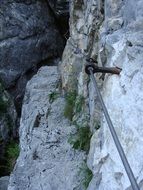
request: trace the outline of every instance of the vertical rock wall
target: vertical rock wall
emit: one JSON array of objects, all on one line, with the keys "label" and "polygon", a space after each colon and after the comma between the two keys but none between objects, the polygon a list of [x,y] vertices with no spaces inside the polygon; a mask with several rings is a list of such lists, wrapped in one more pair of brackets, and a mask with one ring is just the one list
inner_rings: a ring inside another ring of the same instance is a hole
[{"label": "vertical rock wall", "polygon": [[[87,77],[84,71],[85,58],[83,54],[93,58],[98,61],[98,65],[103,66],[115,66],[121,68],[122,72],[119,76],[107,74],[104,78],[102,75],[103,82],[97,74],[98,84],[102,93],[106,105],[120,140],[136,178],[142,190],[143,173],[142,169],[143,165],[142,157],[143,143],[142,139],[143,129],[143,118],[142,114],[143,110],[142,106],[143,102],[143,88],[143,65],[142,60],[143,50],[142,46],[143,30],[142,24],[143,20],[142,10],[143,6],[142,0],[134,1],[107,0],[103,1],[99,0],[91,0],[87,1],[81,0],[79,1],[72,1],[70,9],[70,37],[67,43],[63,56],[63,61],[61,67],[63,89],[70,90],[78,87],[78,93],[84,95],[88,103],[86,112],[90,117],[90,126],[93,133],[88,161],[88,166],[93,172],[94,176],[87,190],[92,190],[96,189],[101,190],[113,190],[130,189],[130,183],[124,169],[113,141],[104,117],[103,116],[95,93],[93,89],[92,83],[87,80]],[[95,123],[100,121],[102,127],[98,130],[96,130]],[[75,46],[80,47],[81,52]]]},{"label": "vertical rock wall", "polygon": [[[0,0],[0,175],[8,175],[10,171],[9,172],[6,166],[6,148],[5,144],[14,138],[18,138],[17,129],[19,125],[19,121],[21,114],[21,110],[23,97],[25,92],[25,87],[27,82],[37,71],[42,65],[55,65],[59,60],[63,51],[64,45],[64,41],[62,36],[60,32],[55,19],[49,6],[48,1],[44,0]],[[4,89],[5,89],[13,96],[9,96]],[[2,88],[1,81],[4,83]]]},{"label": "vertical rock wall", "polygon": [[[92,83],[84,71],[84,65],[86,62],[86,57],[91,57],[97,61],[99,66],[115,66],[121,68],[122,72],[119,76],[115,75],[96,75],[99,87],[112,120],[120,140],[139,185],[143,190],[143,173],[142,169],[143,165],[142,157],[143,141],[143,131],[142,127],[143,123],[142,108],[143,98],[143,91],[142,87],[143,79],[142,75],[143,71],[142,62],[143,47],[142,40],[143,36],[142,27],[143,16],[142,15],[143,2],[140,0],[137,1],[133,0],[128,1],[126,0],[107,0],[103,1],[99,0],[77,0],[71,1],[70,8],[70,37],[65,48],[60,69],[62,77],[62,86],[65,91],[74,91],[76,88],[79,96],[83,96],[85,100],[82,111],[74,116],[72,120],[83,125],[89,125],[93,134],[91,140],[90,149],[87,162],[89,167],[93,173],[93,177],[89,185],[88,190],[131,190],[130,184],[118,154],[99,104]],[[51,190],[56,189],[64,189],[69,190],[78,189],[82,189],[79,184],[80,179],[77,178],[77,170],[84,155],[78,152],[74,153],[67,141],[67,135],[73,130],[68,126],[68,122],[63,116],[64,99],[60,96],[54,102],[50,102],[50,94],[57,91],[58,76],[57,67],[52,68],[42,68],[38,73],[28,84],[23,109],[21,121],[20,137],[21,152],[13,173],[10,179],[9,190],[26,189],[47,189]],[[99,130],[99,123],[101,126]]]},{"label": "vertical rock wall", "polygon": [[63,39],[56,25],[55,19],[52,15],[48,5],[48,2],[44,0],[27,0],[23,1],[15,0],[7,1],[9,0],[1,0],[0,3],[0,76],[9,92],[14,96],[18,112],[20,112],[22,99],[24,94],[26,84],[32,75],[36,73],[38,68],[42,65],[45,60],[47,64],[52,62],[61,56],[64,46]]}]

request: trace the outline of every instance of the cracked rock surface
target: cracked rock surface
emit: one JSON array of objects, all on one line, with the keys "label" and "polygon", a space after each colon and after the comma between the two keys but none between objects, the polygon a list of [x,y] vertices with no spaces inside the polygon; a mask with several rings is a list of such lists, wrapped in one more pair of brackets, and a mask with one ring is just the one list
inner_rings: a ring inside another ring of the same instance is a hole
[{"label": "cracked rock surface", "polygon": [[74,128],[70,126],[69,121],[63,117],[63,113],[65,102],[64,98],[60,96],[50,104],[49,98],[51,93],[55,92],[59,92],[57,86],[59,82],[59,78],[56,65],[51,67],[42,67],[38,72],[28,83],[24,100],[20,125],[20,145],[21,151],[13,172],[11,175],[8,190],[66,190],[81,189],[80,184],[80,180],[78,176],[78,170],[81,163],[84,157],[84,153],[73,150],[68,142],[68,135]]},{"label": "cracked rock surface", "polygon": [[[96,75],[97,82],[110,115],[114,126],[120,141],[139,185],[141,190],[143,187],[143,134],[143,63],[142,59],[143,55],[143,13],[142,15],[143,4],[143,0],[129,0],[131,1],[123,0],[87,0],[71,2],[70,23],[70,37],[64,51],[62,63],[62,79],[64,88],[70,88],[73,81],[78,83],[78,93],[86,96],[88,94],[87,100],[89,104],[90,120],[90,125],[91,129],[94,133],[91,142],[90,150],[88,158],[88,165],[93,173],[93,178],[89,185],[88,190],[130,190],[131,186],[120,158],[117,151],[107,124],[100,107],[98,98],[93,86],[92,82],[87,82],[84,70],[84,65],[86,62],[83,53],[86,54],[98,62],[98,66],[117,67],[121,68],[122,72],[119,76],[115,75],[107,74],[103,78],[97,74]],[[96,130],[96,122],[100,123],[100,129]],[[77,51],[71,44],[73,44],[81,50]]]},{"label": "cracked rock surface", "polygon": [[40,66],[43,61],[47,60],[47,64],[50,63],[51,58],[53,63],[56,58],[58,58],[61,56],[64,46],[63,40],[57,27],[46,0],[41,1],[37,0],[1,0],[0,3],[0,58],[0,77],[4,82],[6,87],[18,102],[18,98],[23,98],[25,87],[27,82]]}]

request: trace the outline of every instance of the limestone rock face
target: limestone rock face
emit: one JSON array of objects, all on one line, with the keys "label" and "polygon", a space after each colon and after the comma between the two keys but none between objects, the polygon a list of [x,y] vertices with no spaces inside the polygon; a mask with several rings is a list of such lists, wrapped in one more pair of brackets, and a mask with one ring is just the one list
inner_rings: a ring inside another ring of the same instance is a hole
[{"label": "limestone rock face", "polygon": [[6,86],[15,97],[18,101],[23,94],[27,80],[31,77],[30,73],[35,73],[43,60],[50,59],[54,59],[60,56],[63,50],[63,40],[56,26],[54,18],[51,14],[48,5],[47,1],[31,0],[22,1],[16,0],[10,0],[12,1],[5,0],[1,0],[0,13],[0,67],[0,76],[4,82]]},{"label": "limestone rock face", "polygon": [[[140,0],[137,1],[133,0],[129,1],[105,0],[105,2],[98,0],[92,0],[86,1],[72,1],[71,5],[70,20],[70,37],[67,43],[63,56],[63,60],[61,68],[63,87],[68,90],[68,88],[74,88],[74,85],[71,86],[73,79],[77,84],[79,94],[83,94],[87,98],[90,117],[90,126],[93,133],[90,150],[88,158],[88,167],[93,171],[94,176],[87,190],[124,190],[131,189],[129,181],[113,141],[103,114],[100,110],[100,106],[91,82],[88,81],[84,69],[85,57],[91,57],[97,61],[99,66],[115,66],[121,68],[123,72],[118,76],[109,74],[105,76],[96,75],[97,81],[106,105],[120,140],[140,188],[143,189],[143,170],[142,172],[143,162],[142,158],[143,156],[143,144],[142,140],[143,128],[143,117],[142,113],[143,95],[143,65],[142,61],[143,53],[142,43],[143,33],[142,23],[143,17],[141,11],[143,6],[143,2]],[[97,131],[94,126],[96,122],[101,122],[101,128]]]},{"label": "limestone rock face", "polygon": [[[111,2],[105,1],[105,7],[106,13],[105,18],[105,22],[101,31],[105,30],[106,32],[101,39],[105,38],[105,44],[104,48],[106,52],[107,60],[106,65],[111,66],[116,66],[122,68],[121,76],[106,76],[103,87],[103,94],[104,100],[118,135],[134,174],[141,189],[143,189],[142,181],[143,179],[143,174],[142,170],[143,162],[141,158],[143,157],[142,151],[143,147],[142,138],[143,128],[141,127],[143,123],[142,108],[143,101],[142,99],[143,93],[142,89],[143,79],[142,75],[143,71],[142,56],[143,56],[142,41],[143,36],[140,21],[143,17],[140,13],[141,7],[143,7],[143,1],[120,2],[112,1]],[[99,140],[102,147],[95,146],[94,152],[92,156],[94,157],[92,165],[95,176],[100,174],[101,176],[100,180],[98,180],[98,189],[106,189],[108,190],[127,189],[131,186],[116,149],[107,125],[104,118],[101,119],[102,124],[100,131],[103,137]],[[94,136],[92,141],[97,141],[97,136]],[[88,189],[94,189],[93,183]]]},{"label": "limestone rock face", "polygon": [[[57,87],[59,80],[59,76],[57,71],[57,67],[54,66],[50,67],[42,67],[38,72],[28,83],[24,100],[20,125],[20,155],[15,166],[15,168],[10,178],[10,183],[7,190],[37,190],[41,189],[46,190],[67,190],[80,189],[80,180],[78,176],[78,170],[81,163],[84,157],[84,154],[73,150],[68,142],[68,135],[74,129],[70,125],[68,120],[64,118],[63,111],[65,103],[64,98],[59,95],[59,91]],[[52,101],[50,98],[52,93],[58,93],[58,97]]]}]

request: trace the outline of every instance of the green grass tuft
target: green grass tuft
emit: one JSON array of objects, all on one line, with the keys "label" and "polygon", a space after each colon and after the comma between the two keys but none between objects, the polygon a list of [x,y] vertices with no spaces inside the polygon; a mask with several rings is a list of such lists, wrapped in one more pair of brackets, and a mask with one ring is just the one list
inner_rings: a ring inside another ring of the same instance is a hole
[{"label": "green grass tuft", "polygon": [[86,163],[87,162],[83,162],[80,168],[79,173],[80,176],[82,180],[82,184],[84,189],[85,190],[88,188],[89,184],[93,177],[93,173],[92,172],[88,167]]},{"label": "green grass tuft", "polygon": [[80,113],[82,110],[82,106],[83,106],[85,102],[85,98],[81,95],[80,94],[77,98],[75,105],[75,111],[76,113]]},{"label": "green grass tuft", "polygon": [[64,116],[70,120],[72,121],[73,116],[74,112],[74,108],[77,94],[76,91],[72,91],[68,92],[68,93],[66,97],[66,104],[64,110]]},{"label": "green grass tuft", "polygon": [[[10,174],[12,171],[16,162],[16,160],[19,154],[19,146],[17,142],[13,140],[10,141],[6,144],[3,146],[5,147],[5,151],[3,157],[0,157],[0,177],[6,175],[10,175]],[[3,141],[4,140],[0,141],[0,145],[3,145]]]},{"label": "green grass tuft", "polygon": [[68,140],[68,141],[72,146],[75,149],[77,149],[85,151],[88,153],[89,152],[90,144],[90,140],[92,135],[90,131],[90,128],[88,126],[84,127],[77,126],[77,129],[75,134],[71,134]]}]

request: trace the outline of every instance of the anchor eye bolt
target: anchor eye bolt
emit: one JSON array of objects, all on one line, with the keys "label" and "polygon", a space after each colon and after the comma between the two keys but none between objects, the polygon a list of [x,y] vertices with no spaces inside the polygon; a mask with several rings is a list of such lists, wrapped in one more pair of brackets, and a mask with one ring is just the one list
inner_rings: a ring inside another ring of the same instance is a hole
[{"label": "anchor eye bolt", "polygon": [[99,67],[92,62],[87,62],[85,66],[85,70],[86,74],[90,75],[92,73],[90,73],[92,70],[93,74],[95,73],[99,73],[97,72],[102,73],[107,73],[119,75],[122,70],[122,69],[115,67]]},{"label": "anchor eye bolt", "polygon": [[91,69],[93,73],[96,73],[97,67],[96,65],[90,62],[91,63],[87,63],[85,66],[85,70],[86,74],[90,75],[90,73]]}]

